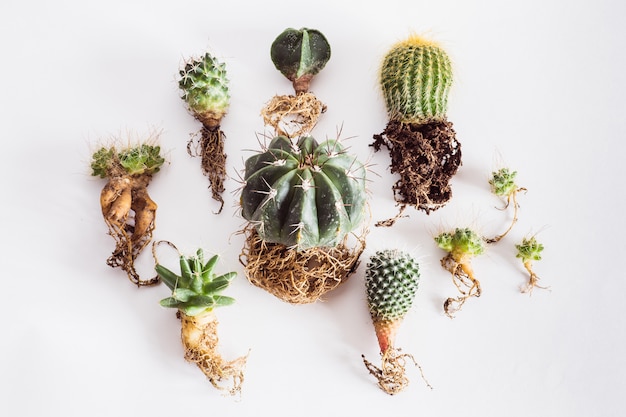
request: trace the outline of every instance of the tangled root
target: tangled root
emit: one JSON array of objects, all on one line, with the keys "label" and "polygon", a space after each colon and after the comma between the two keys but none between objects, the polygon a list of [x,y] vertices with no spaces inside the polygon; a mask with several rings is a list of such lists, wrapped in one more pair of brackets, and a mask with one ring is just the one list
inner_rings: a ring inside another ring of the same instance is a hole
[{"label": "tangled root", "polygon": [[216,214],[221,213],[224,205],[224,201],[222,195],[225,189],[224,184],[227,177],[226,166],[226,155],[224,151],[224,143],[225,135],[220,129],[219,125],[212,127],[204,125],[201,131],[200,139],[198,141],[194,136],[190,139],[187,145],[188,154],[193,157],[196,156],[201,156],[201,165],[204,175],[208,177],[212,194],[212,198],[220,203],[220,208]]},{"label": "tangled root", "polygon": [[247,360],[247,355],[231,361],[224,361],[217,350],[219,340],[217,333],[218,322],[214,313],[210,312],[196,316],[189,316],[180,311],[176,314],[181,320],[181,337],[185,353],[185,359],[191,363],[195,363],[206,376],[215,388],[226,391],[231,395],[240,393],[244,378],[243,370]]},{"label": "tangled root", "polygon": [[450,318],[454,318],[454,314],[459,311],[467,300],[471,297],[480,297],[481,293],[480,283],[475,277],[472,268],[468,261],[459,262],[450,254],[441,259],[441,265],[452,274],[454,284],[459,291],[460,295],[456,297],[449,297],[444,303],[444,313]]},{"label": "tangled root", "polygon": [[[375,141],[372,145],[377,152],[383,145],[389,150],[391,158],[390,173],[398,173],[401,177],[393,186],[394,198],[401,206],[402,212],[407,204],[428,213],[443,206],[448,202],[452,195],[450,180],[461,164],[461,147],[451,123],[445,120],[420,125],[406,124],[396,121],[389,121],[383,133],[374,136]],[[402,213],[391,219],[377,223],[377,226],[392,226]]]},{"label": "tangled root", "polygon": [[334,247],[318,247],[299,251],[288,248],[282,244],[268,243],[262,240],[254,228],[249,228],[243,232],[246,233],[246,241],[240,257],[240,262],[244,265],[247,278],[254,285],[267,291],[282,300],[294,304],[302,304],[313,303],[348,279],[358,266],[360,256],[366,247],[364,237],[358,238],[358,242],[353,249],[348,248],[345,241]]},{"label": "tangled root", "polygon": [[136,259],[143,249],[148,245],[152,238],[152,234],[154,230],[157,205],[148,195],[147,187],[152,177],[148,174],[144,174],[132,176],[119,174],[111,177],[101,192],[101,206],[105,222],[111,235],[117,244],[112,254],[107,260],[107,265],[120,268],[126,272],[129,280],[138,286],[146,286],[153,285],[159,282],[158,277],[142,280],[136,270],[134,264]]},{"label": "tangled root", "polygon": [[409,380],[406,376],[406,362],[408,358],[420,371],[422,378],[431,390],[432,387],[425,378],[422,369],[411,354],[401,353],[400,349],[389,347],[382,355],[382,362],[380,368],[374,365],[370,362],[362,354],[362,359],[370,374],[374,376],[377,380],[380,388],[389,395],[393,395],[399,393],[409,384]]},{"label": "tangled root", "polygon": [[326,111],[326,106],[320,101],[310,92],[294,95],[286,95],[274,96],[266,105],[262,110],[261,114],[264,120],[264,124],[273,127],[277,135],[283,135],[289,137],[299,137],[311,131],[316,124],[320,115]]}]

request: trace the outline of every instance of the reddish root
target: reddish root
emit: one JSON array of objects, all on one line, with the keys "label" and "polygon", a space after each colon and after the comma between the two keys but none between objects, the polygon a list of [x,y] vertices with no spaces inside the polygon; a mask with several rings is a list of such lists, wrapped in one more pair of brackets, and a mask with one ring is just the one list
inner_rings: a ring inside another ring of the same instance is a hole
[{"label": "reddish root", "polygon": [[410,360],[419,370],[422,378],[425,382],[429,389],[433,388],[426,379],[421,367],[411,354],[401,353],[401,350],[390,347],[382,354],[381,367],[376,366],[370,362],[362,354],[362,359],[369,373],[376,378],[379,386],[383,391],[390,395],[394,395],[400,392],[406,388],[410,382],[406,375],[406,368],[407,360]]},{"label": "reddish root", "polygon": [[471,297],[480,297],[481,293],[481,289],[479,281],[475,277],[469,261],[459,262],[450,254],[449,254],[441,260],[441,265],[452,274],[453,282],[460,294],[459,296],[448,298],[444,303],[444,312],[448,317],[453,318],[455,313],[460,311],[465,302]]},{"label": "reddish root", "polygon": [[227,157],[224,151],[224,143],[225,135],[220,129],[219,125],[212,127],[204,125],[201,132],[200,139],[196,141],[194,136],[189,140],[187,146],[188,154],[193,157],[201,156],[201,165],[204,175],[208,177],[212,194],[212,198],[221,204],[216,214],[221,213],[224,205],[224,201],[222,195],[225,189],[224,184],[227,177],[226,166],[226,161]]}]

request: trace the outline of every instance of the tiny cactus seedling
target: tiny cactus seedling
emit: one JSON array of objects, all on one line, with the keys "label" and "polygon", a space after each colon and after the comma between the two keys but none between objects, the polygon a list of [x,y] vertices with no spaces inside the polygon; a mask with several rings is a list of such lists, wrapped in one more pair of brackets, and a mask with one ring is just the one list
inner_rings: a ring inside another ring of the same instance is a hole
[{"label": "tiny cactus seedling", "polygon": [[242,216],[253,224],[263,240],[302,250],[314,247],[334,246],[343,240],[345,236],[361,224],[365,210],[365,166],[348,153],[338,140],[329,140],[320,144],[311,136],[301,137],[295,145],[287,137],[279,136],[273,139],[265,151],[249,158],[245,164],[245,184],[241,196]]},{"label": "tiny cactus seedling", "polygon": [[513,204],[513,209],[514,211],[513,218],[508,228],[502,233],[492,238],[485,239],[487,243],[496,243],[506,236],[512,229],[518,219],[518,212],[519,206],[517,200],[517,194],[523,191],[526,191],[526,189],[517,185],[515,179],[518,171],[512,171],[507,168],[502,168],[492,173],[492,177],[489,181],[492,193],[499,197],[506,199],[504,209],[508,208],[511,203]]},{"label": "tiny cactus seedling", "polygon": [[225,167],[226,161],[226,156],[224,152],[224,134],[220,128],[221,121],[227,112],[230,104],[229,80],[226,73],[225,64],[220,62],[208,53],[197,59],[192,59],[185,63],[184,68],[179,71],[179,87],[182,93],[182,98],[187,104],[188,108],[195,118],[201,122],[203,126],[199,140],[194,149],[194,137],[188,141],[187,150],[191,156],[200,156],[202,169],[209,180],[213,199],[220,203],[218,214],[222,210],[224,203],[222,196],[224,189],[224,182],[227,176]]},{"label": "tiny cactus seedling", "polygon": [[145,143],[120,149],[113,147],[102,147],[92,155],[92,176],[108,179],[101,192],[100,201],[102,213],[110,235],[116,240],[116,248],[107,260],[107,264],[112,267],[119,267],[126,272],[129,279],[139,286],[156,284],[158,279],[142,280],[134,267],[135,260],[139,254],[151,240],[154,229],[157,205],[148,195],[147,188],[153,175],[159,171],[165,160],[161,155],[161,148],[155,145]]},{"label": "tiny cactus seedling", "polygon": [[292,82],[296,94],[306,93],[309,89],[310,83],[313,77],[323,69],[330,58],[331,54],[330,46],[326,38],[319,30],[304,28],[298,29],[288,28],[279,35],[272,43],[270,53],[272,61],[277,69],[289,80]]},{"label": "tiny cactus seedling", "polygon": [[461,149],[456,134],[447,118],[448,97],[453,78],[450,60],[445,51],[432,41],[414,35],[392,47],[384,57],[381,67],[379,80],[389,119],[387,126],[382,133],[374,136],[375,141],[372,145],[377,152],[383,145],[389,150],[391,158],[391,173],[400,173],[400,179],[393,185],[394,197],[400,206],[400,212],[396,217],[379,222],[377,226],[391,226],[402,214],[407,205],[428,213],[445,205],[452,196],[450,181],[461,164]]},{"label": "tiny cactus seedling", "polygon": [[[236,271],[218,275],[213,272],[218,260],[217,254],[205,261],[202,249],[198,249],[194,257],[180,254],[179,261],[180,273],[176,273],[160,264],[156,258],[155,249],[160,243],[165,243],[175,248],[170,242],[160,241],[153,244],[153,253],[156,262],[155,269],[158,275],[171,291],[171,296],[161,300],[160,304],[164,307],[177,309],[181,324],[181,338],[185,351],[185,360],[196,364],[215,388],[228,390],[231,395],[240,392],[243,381],[243,368],[248,357],[241,357],[226,363],[217,351],[218,343],[217,329],[218,323],[213,310],[218,307],[231,305],[235,299],[221,294],[236,275]],[[223,384],[224,379],[231,382],[229,387]]]},{"label": "tiny cactus seedling", "polygon": [[452,274],[454,283],[461,295],[455,298],[448,298],[444,303],[444,311],[448,317],[453,318],[455,312],[459,311],[467,299],[472,296],[479,297],[481,293],[481,289],[479,281],[475,277],[471,264],[471,259],[484,253],[484,239],[470,228],[456,228],[454,232],[444,232],[435,237],[435,241],[440,249],[448,253],[441,261],[442,266]]},{"label": "tiny cactus seedling", "polygon": [[522,288],[522,292],[532,294],[532,290],[535,288],[547,289],[549,287],[543,287],[538,285],[539,277],[534,271],[532,267],[534,261],[538,261],[542,259],[542,253],[544,249],[544,245],[538,242],[534,236],[530,238],[524,238],[521,243],[515,245],[517,252],[516,257],[521,259],[525,268],[529,274],[529,282]]},{"label": "tiny cactus seedling", "polygon": [[389,394],[393,395],[404,389],[409,382],[405,374],[405,363],[407,358],[417,364],[411,354],[401,354],[399,349],[395,349],[395,337],[399,326],[407,313],[411,309],[419,283],[420,276],[418,262],[409,254],[399,250],[383,250],[375,253],[369,260],[366,270],[365,282],[368,306],[377,337],[382,358],[382,365],[379,369],[363,357],[364,363],[369,372],[377,378],[380,388]]}]

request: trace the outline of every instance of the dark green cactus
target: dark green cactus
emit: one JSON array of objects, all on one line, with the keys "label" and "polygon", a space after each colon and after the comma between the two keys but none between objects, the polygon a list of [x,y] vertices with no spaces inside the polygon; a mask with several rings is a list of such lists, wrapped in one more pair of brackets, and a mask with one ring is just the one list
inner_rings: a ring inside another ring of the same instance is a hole
[{"label": "dark green cactus", "polygon": [[326,38],[319,30],[304,28],[297,30],[292,28],[288,28],[277,37],[272,44],[270,52],[272,61],[277,69],[288,79],[292,82],[296,93],[304,92],[308,91],[310,81],[318,72],[322,70],[330,58],[331,53],[330,46]]},{"label": "dark green cactus", "polygon": [[384,58],[380,72],[380,81],[389,118],[400,122],[407,123],[421,124],[433,121],[443,120],[446,116],[449,90],[452,83],[452,72],[450,59],[444,50],[437,45],[417,36],[412,36],[406,40],[397,44],[388,52]]},{"label": "dark green cactus", "polygon": [[302,137],[295,145],[286,136],[276,136],[265,151],[249,158],[245,164],[245,185],[241,197],[242,215],[254,225],[261,238],[267,242],[278,243],[301,250],[321,246],[335,246],[350,232],[360,225],[364,216],[365,202],[365,167],[353,156],[349,155],[338,140],[329,140],[320,144],[312,137]]},{"label": "dark green cactus", "polygon": [[230,272],[216,277],[213,271],[219,255],[215,255],[205,263],[202,249],[198,249],[196,256],[189,257],[180,255],[180,276],[158,263],[155,267],[157,274],[172,291],[172,295],[160,301],[162,306],[179,309],[189,316],[195,316],[216,307],[229,305],[235,302],[233,298],[221,295],[219,293],[229,286],[231,280],[236,277],[236,272]]},{"label": "dark green cactus", "polygon": [[372,316],[375,320],[394,321],[403,318],[411,307],[418,287],[420,275],[418,263],[412,256],[405,252],[397,250],[382,250],[373,255],[367,265],[365,281],[368,305]]},{"label": "dark green cactus", "polygon": [[182,90],[182,98],[196,117],[202,121],[213,119],[218,125],[221,119],[226,113],[230,103],[229,82],[226,76],[225,64],[220,62],[207,52],[203,57],[191,60],[186,63],[184,69],[180,70],[179,88]]}]

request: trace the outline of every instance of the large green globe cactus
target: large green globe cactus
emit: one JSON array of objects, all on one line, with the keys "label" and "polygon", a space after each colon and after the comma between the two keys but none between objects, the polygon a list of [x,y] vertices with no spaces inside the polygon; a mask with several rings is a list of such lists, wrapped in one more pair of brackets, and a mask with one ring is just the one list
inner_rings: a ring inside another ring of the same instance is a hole
[{"label": "large green globe cactus", "polygon": [[301,137],[295,145],[285,136],[276,136],[265,151],[249,158],[245,164],[245,186],[241,194],[242,216],[255,226],[257,232],[264,241],[281,244],[301,250],[315,247],[334,246],[363,221],[365,206],[365,167],[353,156],[349,155],[338,140],[329,140],[319,144],[312,136]]}]

